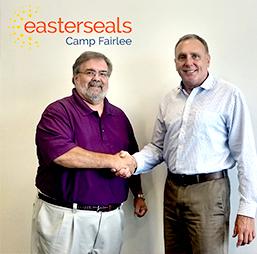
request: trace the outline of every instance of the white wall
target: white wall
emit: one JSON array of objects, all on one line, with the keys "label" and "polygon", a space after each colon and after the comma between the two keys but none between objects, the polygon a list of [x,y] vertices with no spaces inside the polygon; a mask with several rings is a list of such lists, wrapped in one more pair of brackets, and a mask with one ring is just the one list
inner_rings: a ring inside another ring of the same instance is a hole
[{"label": "white wall", "polygon": [[[178,84],[179,78],[175,70],[173,60],[173,48],[179,37],[187,33],[196,33],[205,38],[209,44],[212,59],[210,70],[238,85],[245,95],[251,112],[256,138],[257,136],[256,93],[257,26],[256,17],[257,2],[253,0],[238,1],[208,0],[184,1],[160,0],[151,2],[144,0],[110,1],[99,1],[77,0],[69,1],[1,0],[0,53],[0,81],[1,86],[0,99],[1,129],[0,133],[1,141],[0,151],[1,161],[0,210],[1,254],[13,253],[29,253],[30,228],[32,207],[35,194],[34,181],[37,164],[34,141],[35,128],[44,107],[55,99],[69,95],[72,88],[71,77],[71,66],[79,54],[88,49],[103,52],[111,59],[114,65],[114,71],[110,81],[110,88],[108,97],[112,102],[125,110],[133,124],[140,148],[150,140],[154,120],[160,100],[170,89]],[[85,46],[66,46],[63,39],[67,35],[44,35],[36,37],[40,42],[39,48],[22,48],[13,43],[14,38],[8,27],[17,10],[28,9],[30,3],[33,10],[39,8],[38,17],[47,20],[60,17],[72,20],[89,19],[107,19],[119,16],[133,21],[133,32],[127,36],[133,39],[133,46],[97,46],[89,48]],[[131,196],[124,207],[127,216],[126,238],[122,254],[163,254],[162,211],[162,200],[165,168],[162,164],[152,173],[142,177],[149,208],[148,214],[142,219],[135,218],[131,210]],[[248,247],[235,248],[236,241],[230,237],[230,254],[256,254],[257,240]],[[233,224],[238,205],[237,179],[234,171],[231,176],[232,188],[232,205],[231,224]]]}]

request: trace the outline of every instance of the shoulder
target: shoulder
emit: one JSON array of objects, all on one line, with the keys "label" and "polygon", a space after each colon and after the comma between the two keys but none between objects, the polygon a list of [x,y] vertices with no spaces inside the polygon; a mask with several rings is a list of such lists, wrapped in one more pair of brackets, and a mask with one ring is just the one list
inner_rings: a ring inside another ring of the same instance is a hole
[{"label": "shoulder", "polygon": [[107,112],[112,114],[113,115],[127,117],[124,111],[119,107],[109,102],[107,98],[105,98],[105,105]]},{"label": "shoulder", "polygon": [[57,100],[53,102],[48,105],[47,106],[44,111],[44,114],[51,112],[60,112],[65,111],[71,107],[74,103],[73,102],[72,96],[68,96]]},{"label": "shoulder", "polygon": [[242,96],[242,93],[239,87],[233,83],[222,78],[215,78],[215,82],[214,89],[218,90],[220,92],[225,94],[229,93],[232,96]]},{"label": "shoulder", "polygon": [[164,96],[161,101],[160,104],[161,107],[164,107],[170,104],[174,103],[174,101],[176,101],[180,95],[181,91],[180,87],[175,87]]}]

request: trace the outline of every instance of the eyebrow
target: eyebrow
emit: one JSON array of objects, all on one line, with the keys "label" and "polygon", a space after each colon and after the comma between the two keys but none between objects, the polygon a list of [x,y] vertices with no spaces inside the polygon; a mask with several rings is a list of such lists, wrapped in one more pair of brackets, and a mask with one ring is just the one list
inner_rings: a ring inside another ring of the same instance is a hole
[{"label": "eyebrow", "polygon": [[198,56],[202,55],[196,52],[190,52],[189,54],[185,53],[179,53],[177,56],[177,57],[189,55],[191,55],[189,56],[196,55]]},{"label": "eyebrow", "polygon": [[[96,70],[91,68],[87,68],[87,69],[84,70],[87,71],[91,71],[98,72]],[[99,72],[108,72],[108,70],[99,70]]]},{"label": "eyebrow", "polygon": [[177,58],[182,56],[186,56],[186,54],[184,53],[180,53],[176,56]]}]

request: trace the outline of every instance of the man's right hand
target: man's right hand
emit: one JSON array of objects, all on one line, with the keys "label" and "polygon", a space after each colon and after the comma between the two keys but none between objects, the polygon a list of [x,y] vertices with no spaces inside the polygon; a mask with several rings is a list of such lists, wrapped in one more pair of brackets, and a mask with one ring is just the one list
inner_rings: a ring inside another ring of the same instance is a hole
[{"label": "man's right hand", "polygon": [[131,156],[128,152],[124,151],[120,151],[117,155],[116,153],[115,156],[119,155],[119,158],[117,162],[117,166],[111,169],[111,171],[115,173],[116,176],[127,178],[131,176],[134,172],[137,166],[137,164],[133,156]]}]

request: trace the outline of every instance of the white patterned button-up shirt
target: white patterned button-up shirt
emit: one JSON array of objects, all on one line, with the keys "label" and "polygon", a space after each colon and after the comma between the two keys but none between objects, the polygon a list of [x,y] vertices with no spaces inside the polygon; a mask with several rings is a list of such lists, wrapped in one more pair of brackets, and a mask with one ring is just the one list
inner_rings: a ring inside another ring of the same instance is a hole
[{"label": "white patterned button-up shirt", "polygon": [[208,78],[204,81],[202,85],[193,89],[191,93],[187,94],[185,90],[181,86],[172,90],[161,102],[153,133],[152,142],[144,147],[139,153],[134,154],[138,165],[136,174],[148,172],[155,166],[163,161],[165,161],[170,171],[177,174],[194,174],[215,172],[224,169],[230,169],[237,165],[239,181],[240,201],[239,214],[255,217],[257,202],[257,160],[253,132],[248,108],[242,95],[238,88],[223,80],[217,79],[209,73]]}]

